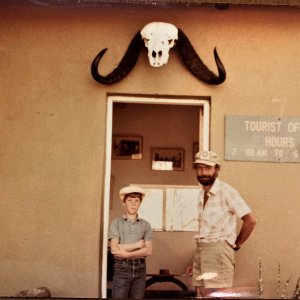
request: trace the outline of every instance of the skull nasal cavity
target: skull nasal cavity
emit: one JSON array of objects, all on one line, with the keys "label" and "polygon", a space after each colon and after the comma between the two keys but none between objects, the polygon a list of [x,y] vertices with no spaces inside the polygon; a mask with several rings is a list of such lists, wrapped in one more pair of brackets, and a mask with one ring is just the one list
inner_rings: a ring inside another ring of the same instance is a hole
[{"label": "skull nasal cavity", "polygon": [[161,57],[162,55],[162,51],[158,51],[158,53],[156,51],[152,51],[152,57],[154,58],[158,55],[158,57]]}]

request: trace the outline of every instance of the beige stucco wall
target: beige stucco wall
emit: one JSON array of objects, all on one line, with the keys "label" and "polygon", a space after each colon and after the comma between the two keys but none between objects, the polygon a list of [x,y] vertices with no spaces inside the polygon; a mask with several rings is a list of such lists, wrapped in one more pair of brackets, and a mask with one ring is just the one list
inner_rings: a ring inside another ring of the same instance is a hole
[{"label": "beige stucco wall", "polygon": [[[50,287],[54,297],[98,297],[100,292],[101,224],[101,207],[103,193],[105,138],[106,93],[117,93],[211,96],[211,147],[224,156],[224,118],[225,114],[253,115],[299,116],[300,10],[295,8],[239,6],[221,12],[210,6],[196,8],[166,9],[116,8],[8,7],[0,6],[0,55],[1,73],[0,77],[1,133],[0,164],[1,168],[0,195],[1,202],[0,219],[1,246],[0,251],[0,296],[11,296],[24,289],[41,286]],[[223,163],[222,178],[241,190],[258,219],[257,229],[242,251],[237,254],[236,285],[256,285],[259,257],[262,261],[266,294],[274,293],[277,276],[277,263],[281,263],[282,281],[291,276],[291,290],[300,272],[299,254],[300,250],[298,213],[300,209],[299,199],[299,164],[227,162]],[[119,83],[111,86],[103,86],[95,82],[90,75],[90,64],[97,52],[104,47],[110,48],[102,64],[103,72],[111,70],[122,56],[134,34],[145,24],[152,21],[167,21],[175,24],[187,34],[203,60],[211,69],[215,70],[212,51],[216,45],[229,75],[224,84],[210,87],[197,80],[185,70],[174,51],[165,69],[150,68],[145,53],[141,55],[136,66],[129,76]]]}]

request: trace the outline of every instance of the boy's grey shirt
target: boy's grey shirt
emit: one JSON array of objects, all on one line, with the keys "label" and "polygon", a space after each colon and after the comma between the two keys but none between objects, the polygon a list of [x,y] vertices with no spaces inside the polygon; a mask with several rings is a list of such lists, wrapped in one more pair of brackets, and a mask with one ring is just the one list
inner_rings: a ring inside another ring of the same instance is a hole
[{"label": "boy's grey shirt", "polygon": [[113,238],[118,240],[120,244],[125,244],[132,243],[136,242],[140,240],[152,240],[152,230],[151,226],[149,222],[139,217],[133,222],[124,215],[124,216],[116,218],[112,221],[108,237],[109,240]]}]

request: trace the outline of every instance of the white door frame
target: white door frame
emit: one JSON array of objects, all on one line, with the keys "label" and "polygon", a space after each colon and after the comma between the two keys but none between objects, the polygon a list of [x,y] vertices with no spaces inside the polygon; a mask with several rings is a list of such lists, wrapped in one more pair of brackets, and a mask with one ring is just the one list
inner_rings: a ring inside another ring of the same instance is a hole
[{"label": "white door frame", "polygon": [[109,218],[110,187],[111,173],[111,149],[112,145],[113,105],[115,103],[131,103],[165,105],[203,106],[203,108],[200,113],[199,120],[204,120],[199,122],[199,145],[201,145],[203,150],[209,150],[209,139],[210,117],[210,100],[187,98],[184,97],[180,98],[159,98],[143,96],[108,96],[107,103],[106,130],[105,168],[104,193],[103,217],[102,238],[103,236],[102,253],[102,267],[101,290],[101,298],[107,298],[107,258],[108,240]]}]

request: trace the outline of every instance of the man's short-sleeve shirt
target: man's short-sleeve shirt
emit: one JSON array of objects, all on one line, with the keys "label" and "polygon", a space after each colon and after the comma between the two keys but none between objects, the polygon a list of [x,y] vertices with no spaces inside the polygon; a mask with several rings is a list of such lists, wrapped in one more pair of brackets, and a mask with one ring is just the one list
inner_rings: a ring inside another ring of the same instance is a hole
[{"label": "man's short-sleeve shirt", "polygon": [[143,239],[144,240],[152,240],[152,230],[151,226],[149,222],[143,219],[138,217],[135,221],[132,221],[125,216],[114,219],[111,224],[109,233],[108,238],[109,240],[113,238],[118,240],[120,244],[124,244],[133,243]]},{"label": "man's short-sleeve shirt", "polygon": [[208,191],[209,199],[203,208],[204,200],[204,190],[202,189],[199,196],[199,232],[194,238],[204,242],[213,242],[225,240],[233,246],[235,245],[236,235],[236,219],[237,217],[241,218],[252,211],[240,195],[237,190],[226,183],[221,181],[217,178],[209,192]]}]

